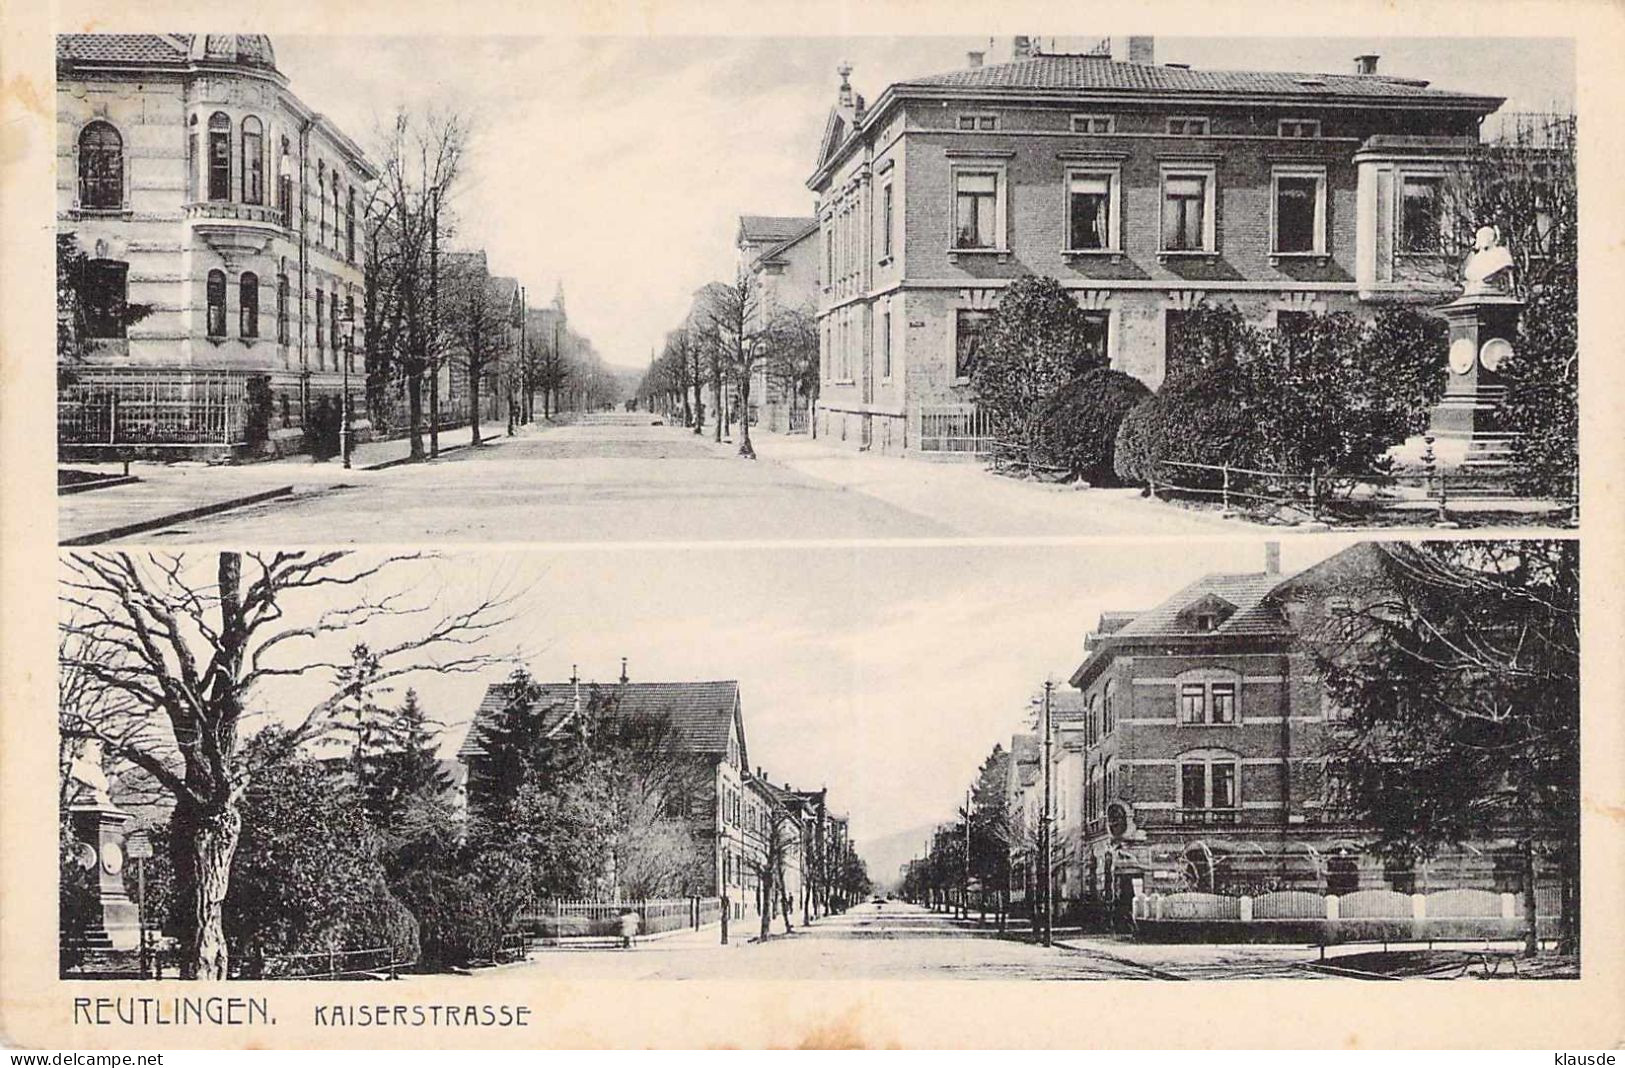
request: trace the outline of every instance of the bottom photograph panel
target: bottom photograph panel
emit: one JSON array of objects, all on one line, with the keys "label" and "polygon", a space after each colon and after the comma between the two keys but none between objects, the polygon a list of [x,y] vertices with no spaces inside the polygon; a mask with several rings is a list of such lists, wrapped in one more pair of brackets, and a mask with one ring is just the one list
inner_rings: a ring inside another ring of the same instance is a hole
[{"label": "bottom photograph panel", "polygon": [[410,554],[284,550],[65,553],[60,557],[59,972],[64,979],[402,980],[435,975],[554,979],[1127,979],[1574,978],[1579,977],[1579,552],[1576,540],[1358,541],[1327,536],[1285,540],[1055,547],[862,547]]}]

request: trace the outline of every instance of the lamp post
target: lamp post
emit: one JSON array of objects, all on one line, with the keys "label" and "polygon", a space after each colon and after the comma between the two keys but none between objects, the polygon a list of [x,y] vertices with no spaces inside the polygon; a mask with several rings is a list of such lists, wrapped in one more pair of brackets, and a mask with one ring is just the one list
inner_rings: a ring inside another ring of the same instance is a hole
[{"label": "lamp post", "polygon": [[345,354],[342,366],[341,435],[342,467],[350,470],[352,463],[351,459],[352,441],[350,383],[350,371],[353,360],[354,315],[351,306],[347,303],[340,315],[340,322],[345,331]]}]

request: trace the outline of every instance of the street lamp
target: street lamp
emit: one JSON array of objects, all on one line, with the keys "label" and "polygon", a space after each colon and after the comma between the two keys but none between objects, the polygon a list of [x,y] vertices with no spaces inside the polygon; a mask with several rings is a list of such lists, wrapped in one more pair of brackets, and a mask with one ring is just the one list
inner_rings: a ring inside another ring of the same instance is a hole
[{"label": "street lamp", "polygon": [[353,305],[347,302],[340,316],[339,321],[345,332],[345,354],[342,366],[341,435],[342,467],[349,470],[352,465],[351,459],[352,443],[350,383],[350,372],[353,359],[353,347],[355,323]]}]

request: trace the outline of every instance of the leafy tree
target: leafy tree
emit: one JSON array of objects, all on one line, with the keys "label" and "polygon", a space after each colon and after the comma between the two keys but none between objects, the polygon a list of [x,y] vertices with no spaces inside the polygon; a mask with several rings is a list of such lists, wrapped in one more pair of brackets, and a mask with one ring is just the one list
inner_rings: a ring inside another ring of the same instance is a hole
[{"label": "leafy tree", "polygon": [[[249,974],[261,974],[266,956],[356,948],[349,932],[365,914],[370,926],[378,921],[372,914],[392,902],[372,831],[356,787],[345,780],[342,769],[288,753],[288,739],[276,728],[266,728],[246,745],[243,758],[255,773],[245,794],[240,845],[233,857],[230,888],[224,907],[224,926],[233,951]],[[411,958],[416,956],[416,931],[404,924],[391,951]]]},{"label": "leafy tree", "polygon": [[[754,274],[741,266],[731,284],[715,283],[705,288],[706,302],[707,334],[714,356],[718,386],[731,381],[737,390],[740,427],[739,457],[754,459],[755,455],[750,436],[749,420],[750,394],[755,370],[763,359],[768,337],[759,324],[762,296]],[[717,408],[721,411],[720,392],[717,397]],[[721,424],[719,420],[718,433],[720,441]]]},{"label": "leafy tree", "polygon": [[505,291],[488,272],[484,252],[445,257],[440,283],[442,287],[440,325],[445,337],[442,345],[452,367],[467,376],[471,444],[481,444],[481,389],[493,376],[510,347],[510,328],[513,309]]},{"label": "leafy tree", "polygon": [[1441,847],[1512,835],[1522,844],[1528,949],[1535,948],[1535,872],[1537,855],[1547,852],[1558,868],[1562,890],[1562,943],[1570,952],[1577,946],[1580,785],[1579,548],[1575,541],[1377,542],[1367,551],[1373,565],[1350,575],[1332,594],[1343,607],[1306,627],[1332,703],[1347,713],[1330,764],[1348,809],[1375,828],[1381,848],[1392,854],[1426,856]]},{"label": "leafy tree", "polygon": [[[56,271],[57,317],[56,343],[59,386],[72,381],[73,366],[84,361],[94,343],[91,334],[89,269],[91,258],[80,245],[75,233],[59,231],[56,238]],[[152,305],[125,301],[104,310],[119,333],[150,315],[154,309]]]},{"label": "leafy tree", "polygon": [[995,438],[1026,453],[1038,446],[1041,439],[1040,406],[1067,382],[1082,373],[1105,363],[1099,347],[1099,325],[1081,310],[1070,293],[1051,277],[1025,276],[1012,281],[1003,292],[996,311],[982,329],[971,383],[978,403],[988,415]]}]

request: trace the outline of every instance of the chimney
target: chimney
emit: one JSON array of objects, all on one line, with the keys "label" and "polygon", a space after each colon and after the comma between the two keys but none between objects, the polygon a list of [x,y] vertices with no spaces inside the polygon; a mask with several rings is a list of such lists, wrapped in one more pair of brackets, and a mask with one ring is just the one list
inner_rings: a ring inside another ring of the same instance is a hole
[{"label": "chimney", "polygon": [[841,78],[841,82],[838,92],[838,104],[843,108],[852,108],[854,103],[854,95],[849,79],[853,69],[849,62],[843,61],[836,69]]},{"label": "chimney", "polygon": [[1373,75],[1377,73],[1379,58],[1379,54],[1362,54],[1355,57],[1355,73],[1359,75]]},{"label": "chimney", "polygon": [[1029,58],[1032,54],[1032,40],[1030,36],[1024,35],[1016,35],[1013,39],[1012,57],[1016,60],[1023,60]]},{"label": "chimney", "polygon": [[983,51],[969,51],[967,54],[967,66],[972,69],[979,68],[983,65],[985,54]]},{"label": "chimney", "polygon": [[1268,541],[1265,546],[1265,574],[1270,575],[1279,575],[1281,571],[1280,562],[1280,543],[1276,541]]},{"label": "chimney", "polygon": [[621,657],[621,670],[619,680],[620,684],[624,685],[628,682],[627,665],[627,657]]},{"label": "chimney", "polygon": [[1154,36],[1129,36],[1127,44],[1127,62],[1135,64],[1151,65],[1155,63],[1154,54]]}]

